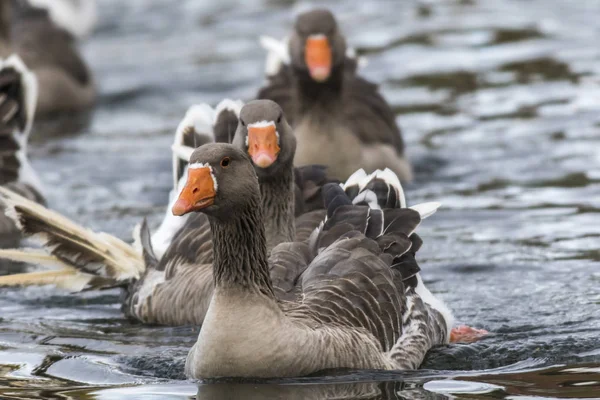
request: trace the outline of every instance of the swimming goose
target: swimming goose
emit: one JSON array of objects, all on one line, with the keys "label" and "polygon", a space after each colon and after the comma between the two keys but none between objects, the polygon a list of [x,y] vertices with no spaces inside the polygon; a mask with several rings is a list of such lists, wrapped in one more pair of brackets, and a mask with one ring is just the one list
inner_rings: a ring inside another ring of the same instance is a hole
[{"label": "swimming goose", "polygon": [[[430,347],[448,342],[453,319],[447,307],[426,289],[419,275],[414,255],[421,242],[410,239],[422,218],[432,214],[440,204],[431,203],[409,208],[381,209],[353,204],[341,186],[332,184],[326,186],[327,220],[311,236],[309,242],[282,243],[273,250],[269,259],[257,176],[249,156],[232,145],[211,143],[195,150],[190,159],[190,175],[182,193],[195,192],[195,201],[184,212],[202,212],[208,216],[213,234],[214,257],[213,268],[215,289],[200,333],[186,360],[186,374],[193,379],[230,376],[247,377],[273,377],[300,376],[331,368],[382,369],[417,369]],[[289,264],[283,269],[298,272],[283,280],[294,286],[291,302],[279,302],[270,275],[270,264]]]},{"label": "swimming goose", "polygon": [[[0,185],[37,202],[43,202],[42,189],[39,179],[27,160],[27,143],[34,117],[36,104],[37,86],[35,77],[27,68],[17,55],[13,55],[8,58],[0,61]],[[0,241],[3,247],[11,247],[17,245],[21,237],[20,233],[12,221],[1,213],[0,218]]]},{"label": "swimming goose", "polygon": [[390,167],[402,181],[410,180],[412,176],[410,165],[404,155],[404,144],[392,110],[374,85],[356,74],[357,61],[346,55],[346,42],[332,13],[326,10],[317,9],[299,15],[288,43],[287,55],[281,55],[282,61],[276,73],[267,77],[267,85],[259,91],[257,98],[274,100],[282,107],[294,129],[298,142],[295,160],[295,165],[324,164],[329,167],[331,175],[343,180],[360,167],[369,171]]},{"label": "swimming goose", "polygon": [[[51,16],[56,14],[46,9],[35,7],[23,1],[2,1],[0,5],[0,57],[13,53],[19,54],[26,66],[35,73],[38,81],[39,93],[37,100],[37,116],[45,116],[60,112],[85,110],[92,106],[95,99],[96,91],[91,74],[76,47],[76,38],[70,31],[54,23]],[[60,2],[65,5],[69,2]]]}]

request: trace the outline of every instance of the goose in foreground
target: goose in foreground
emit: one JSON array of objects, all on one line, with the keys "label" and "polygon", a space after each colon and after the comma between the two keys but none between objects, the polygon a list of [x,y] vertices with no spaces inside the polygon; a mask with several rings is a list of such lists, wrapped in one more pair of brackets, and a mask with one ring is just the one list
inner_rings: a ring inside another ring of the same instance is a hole
[{"label": "goose in foreground", "polygon": [[[27,154],[27,143],[34,117],[36,104],[37,86],[35,77],[27,68],[17,55],[13,55],[8,58],[0,61],[0,185],[36,202],[44,202],[40,181],[28,161]],[[0,241],[3,247],[17,245],[21,236],[13,221],[2,214],[0,216]]]},{"label": "goose in foreground", "polygon": [[[33,1],[34,6],[25,1],[7,1],[0,2],[0,57],[13,53],[19,54],[26,66],[34,72],[37,78],[39,89],[37,100],[37,116],[45,116],[60,112],[78,111],[90,108],[95,100],[96,92],[91,73],[77,50],[75,33],[83,32],[84,28],[78,25],[70,30],[56,24],[52,17],[60,22],[65,20],[65,13],[53,11],[56,5],[67,6],[71,3],[65,1],[55,2],[46,2],[49,9],[37,7],[37,3],[45,3],[39,0]],[[88,11],[89,5],[81,8]],[[78,18],[78,23],[86,19]]]},{"label": "goose in foreground", "polygon": [[404,144],[392,110],[374,85],[356,74],[357,61],[346,55],[346,42],[332,13],[326,10],[317,9],[299,15],[289,40],[287,55],[282,55],[282,62],[278,71],[267,77],[267,85],[260,90],[257,97],[261,99],[271,99],[281,106],[294,129],[298,142],[295,160],[295,165],[324,164],[330,168],[331,175],[344,180],[360,167],[370,171],[389,167],[403,182],[412,178],[411,167],[404,155]]},{"label": "goose in foreground", "polygon": [[[378,369],[414,369],[420,365],[427,351],[433,346],[448,343],[453,317],[448,308],[424,287],[414,255],[422,241],[413,233],[423,218],[434,213],[440,203],[428,203],[411,208],[379,209],[375,206],[354,205],[340,185],[326,185],[327,219],[311,236],[308,242],[284,243],[273,249],[269,259],[257,176],[251,160],[245,152],[226,144],[204,145],[193,152],[190,162],[195,175],[189,177],[184,190],[195,193],[195,201],[185,212],[202,212],[208,216],[213,236],[214,256],[214,291],[199,337],[187,356],[186,373],[191,378],[227,377],[275,377],[300,376],[331,368]],[[283,269],[289,272],[283,283],[291,286],[290,301],[279,302],[269,269],[278,264],[286,264]]]}]

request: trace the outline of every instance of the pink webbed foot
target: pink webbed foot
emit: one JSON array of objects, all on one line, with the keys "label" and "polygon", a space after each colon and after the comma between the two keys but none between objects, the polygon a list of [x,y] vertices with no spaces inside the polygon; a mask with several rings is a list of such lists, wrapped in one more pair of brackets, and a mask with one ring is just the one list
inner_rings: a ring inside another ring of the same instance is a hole
[{"label": "pink webbed foot", "polygon": [[472,343],[478,341],[490,333],[486,330],[473,328],[465,325],[461,325],[463,326],[456,327],[451,330],[450,337],[450,343]]}]

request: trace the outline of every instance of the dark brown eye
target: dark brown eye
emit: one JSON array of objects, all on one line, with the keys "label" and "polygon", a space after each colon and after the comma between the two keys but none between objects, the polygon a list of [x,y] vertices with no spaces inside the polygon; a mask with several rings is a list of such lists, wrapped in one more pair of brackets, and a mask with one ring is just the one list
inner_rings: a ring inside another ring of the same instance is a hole
[{"label": "dark brown eye", "polygon": [[242,125],[242,126],[246,126],[245,122],[244,121],[240,119],[240,121]]},{"label": "dark brown eye", "polygon": [[225,168],[229,166],[231,162],[231,161],[230,157],[225,157],[221,160],[220,165]]},{"label": "dark brown eye", "polygon": [[277,119],[277,123],[280,123],[282,118],[282,117],[281,113]]}]

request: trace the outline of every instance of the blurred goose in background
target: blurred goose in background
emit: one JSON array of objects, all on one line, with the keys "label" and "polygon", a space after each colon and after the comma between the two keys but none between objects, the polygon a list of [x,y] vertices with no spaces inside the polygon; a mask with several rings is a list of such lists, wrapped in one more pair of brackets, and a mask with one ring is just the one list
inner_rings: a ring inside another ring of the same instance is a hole
[{"label": "blurred goose in background", "polygon": [[[17,55],[13,55],[8,58],[0,61],[0,185],[36,202],[43,202],[42,188],[36,173],[30,165],[27,156],[27,143],[35,112],[37,92],[37,86],[35,77],[27,68]],[[21,238],[21,234],[12,220],[4,216],[3,211],[0,217],[0,242],[3,247],[16,246]]]},{"label": "blurred goose in background", "polygon": [[[260,186],[252,160],[246,152],[227,144],[208,144],[195,150],[190,159],[190,176],[180,196],[187,204],[187,193],[194,193],[196,201],[184,212],[201,212],[208,215],[213,236],[215,289],[198,340],[190,351],[186,361],[186,373],[190,378],[237,377],[277,377],[300,376],[331,368],[376,369],[414,369],[420,365],[426,353],[432,346],[448,343],[453,319],[450,310],[426,289],[419,275],[419,268],[414,256],[422,241],[413,233],[422,219],[434,213],[440,203],[428,203],[411,208],[381,208],[376,201],[367,205],[355,205],[340,185],[328,184],[324,189],[327,218],[306,242],[282,243],[268,254]],[[271,276],[274,266],[287,274],[279,280],[288,287],[286,302],[281,302]]]},{"label": "blurred goose in background", "polygon": [[95,21],[95,1],[41,0],[5,0],[0,3],[0,55],[5,57],[13,53],[18,54],[28,68],[36,74],[38,82],[37,115],[41,117],[63,112],[79,111],[89,109],[95,101],[96,91],[92,76],[77,48],[76,38],[88,34]]},{"label": "blurred goose in background", "polygon": [[267,39],[262,41],[271,52],[268,57],[267,74],[267,83],[258,93],[258,99],[271,99],[281,106],[294,130],[298,143],[295,159],[295,165],[323,164],[328,166],[331,175],[344,180],[360,167],[370,171],[377,169],[390,168],[402,180],[411,180],[412,170],[404,154],[404,143],[393,112],[378,90],[377,86],[358,76],[356,71],[359,61],[347,52],[346,42],[332,13],[327,10],[318,9],[298,15],[290,38],[281,45]]}]

